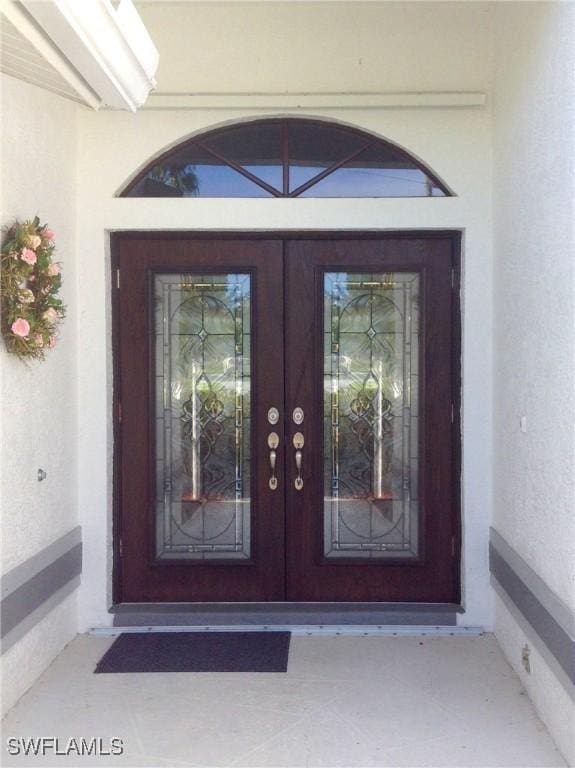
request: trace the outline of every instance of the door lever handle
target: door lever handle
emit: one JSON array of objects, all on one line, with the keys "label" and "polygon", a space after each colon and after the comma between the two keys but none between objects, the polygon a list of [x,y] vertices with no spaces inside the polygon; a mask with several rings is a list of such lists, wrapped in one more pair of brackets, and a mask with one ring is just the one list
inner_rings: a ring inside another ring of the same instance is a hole
[{"label": "door lever handle", "polygon": [[303,480],[301,476],[302,454],[301,450],[297,450],[295,454],[295,458],[296,466],[298,474],[294,482],[294,486],[299,492],[303,487]]},{"label": "door lever handle", "polygon": [[276,468],[277,455],[276,450],[279,444],[279,437],[276,432],[271,432],[268,436],[267,443],[270,450],[269,455],[270,471],[269,486],[270,490],[276,490],[278,486],[278,480],[275,472]]},{"label": "door lever handle", "polygon": [[269,486],[271,490],[276,490],[278,485],[278,481],[275,474],[276,458],[276,450],[271,450],[269,455],[271,475],[269,481]]},{"label": "door lever handle", "polygon": [[303,459],[302,449],[304,445],[304,435],[300,432],[296,432],[293,437],[293,445],[296,450],[295,453],[295,459],[297,474],[294,483],[296,490],[301,491],[303,487],[303,480],[301,472],[302,468],[302,457]]}]

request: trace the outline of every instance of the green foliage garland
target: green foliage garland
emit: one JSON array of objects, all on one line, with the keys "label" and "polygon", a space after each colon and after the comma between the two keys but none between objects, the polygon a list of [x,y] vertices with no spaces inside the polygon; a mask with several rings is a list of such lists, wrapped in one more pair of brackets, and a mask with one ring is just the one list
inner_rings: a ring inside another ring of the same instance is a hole
[{"label": "green foliage garland", "polygon": [[20,358],[44,359],[46,350],[53,348],[56,343],[58,325],[64,317],[66,309],[58,294],[62,279],[59,263],[53,261],[54,247],[54,234],[47,225],[41,225],[39,217],[21,223],[17,221],[7,232],[1,250],[0,294],[2,302],[1,311],[1,329],[7,349]]}]

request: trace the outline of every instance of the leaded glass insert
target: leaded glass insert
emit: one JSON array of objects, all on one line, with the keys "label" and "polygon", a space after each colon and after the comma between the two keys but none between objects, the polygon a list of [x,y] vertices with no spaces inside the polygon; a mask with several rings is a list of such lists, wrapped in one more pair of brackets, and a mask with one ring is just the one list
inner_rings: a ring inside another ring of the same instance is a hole
[{"label": "leaded glass insert", "polygon": [[250,318],[251,280],[248,274],[199,275],[195,274],[156,274],[155,279],[155,298],[156,476],[156,554],[157,558],[212,559],[241,559],[250,557]]},{"label": "leaded glass insert", "polygon": [[413,558],[419,555],[418,531],[419,509],[418,493],[419,277],[418,273],[398,272],[383,274],[342,273],[324,274],[324,553],[327,558]]}]

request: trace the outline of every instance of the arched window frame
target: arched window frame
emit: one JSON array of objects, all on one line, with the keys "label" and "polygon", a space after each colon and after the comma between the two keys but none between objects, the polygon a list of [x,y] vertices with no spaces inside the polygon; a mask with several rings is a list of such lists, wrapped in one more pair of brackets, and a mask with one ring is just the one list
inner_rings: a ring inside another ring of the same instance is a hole
[{"label": "arched window frame", "polygon": [[[224,165],[229,167],[274,197],[296,198],[374,146],[385,147],[398,157],[403,158],[424,174],[434,187],[442,192],[437,197],[454,197],[453,191],[425,164],[406,150],[392,142],[353,126],[312,118],[279,118],[275,117],[232,123],[202,132],[172,146],[167,150],[155,157],[126,184],[119,194],[118,197],[137,197],[131,194],[134,189],[153,169],[169,160],[170,156],[182,153],[188,147],[197,147]],[[268,126],[273,124],[279,124],[281,135],[282,190],[278,189],[233,160],[220,153],[208,144],[211,139],[231,130],[245,126]],[[343,157],[291,191],[289,187],[289,170],[290,166],[289,145],[289,129],[292,124],[315,126],[320,130],[332,130],[357,136],[362,140],[357,149]],[[383,198],[405,197],[394,195],[376,195]],[[434,195],[419,195],[416,197],[435,197]],[[232,194],[228,197],[243,197],[243,195]],[[145,194],[141,197],[153,197]]]}]

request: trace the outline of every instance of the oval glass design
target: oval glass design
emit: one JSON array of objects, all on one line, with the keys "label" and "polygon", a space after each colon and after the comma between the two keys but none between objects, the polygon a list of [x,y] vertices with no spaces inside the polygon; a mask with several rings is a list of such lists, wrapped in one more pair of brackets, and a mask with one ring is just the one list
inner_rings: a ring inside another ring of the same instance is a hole
[{"label": "oval glass design", "polygon": [[388,274],[326,273],[324,277],[324,556],[330,559],[355,558],[416,558],[419,554],[418,447],[419,421],[418,395],[419,387],[419,273],[395,272]]},{"label": "oval glass design", "polygon": [[156,558],[161,559],[244,559],[250,557],[250,319],[251,277],[246,274],[200,275],[157,274],[155,278],[155,340],[156,437],[155,446],[156,474]]},{"label": "oval glass design", "polygon": [[211,131],[184,142],[148,165],[121,193],[122,197],[433,197],[451,196],[450,191],[431,171],[405,151],[390,143],[360,130],[309,119],[273,118],[234,125]]}]

